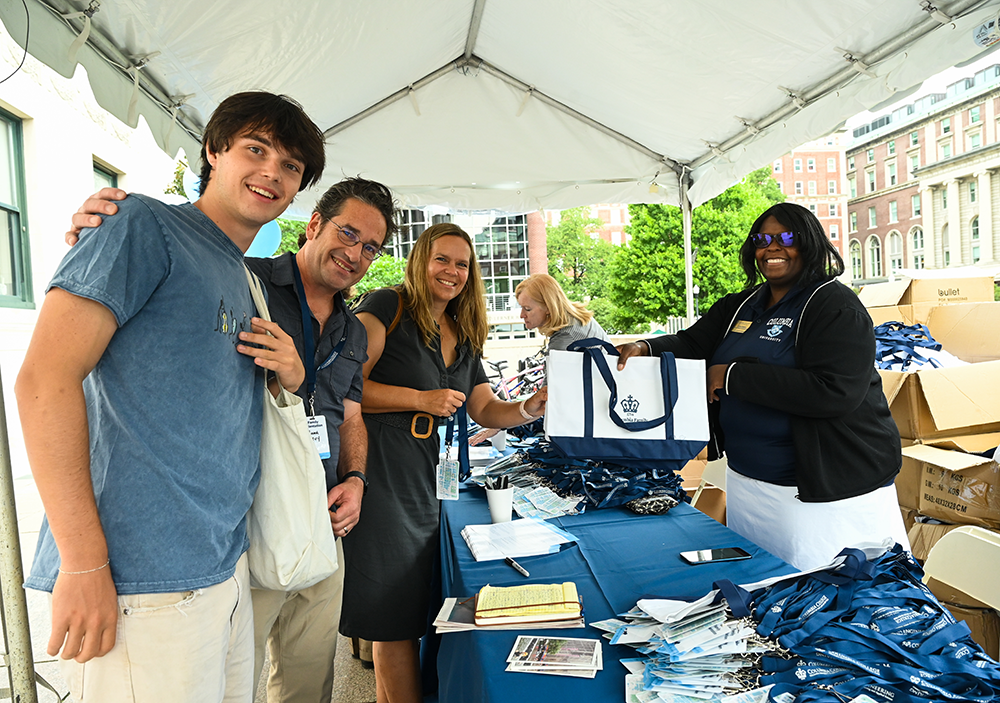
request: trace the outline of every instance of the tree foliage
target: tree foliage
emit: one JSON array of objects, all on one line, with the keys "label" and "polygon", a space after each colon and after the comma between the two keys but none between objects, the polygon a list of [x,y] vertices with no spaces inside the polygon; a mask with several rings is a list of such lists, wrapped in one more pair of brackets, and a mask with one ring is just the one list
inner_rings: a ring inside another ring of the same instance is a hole
[{"label": "tree foliage", "polygon": [[173,177],[171,182],[164,191],[165,194],[172,194],[187,198],[183,182],[183,176],[188,164],[183,158],[177,160],[173,173]]},{"label": "tree foliage", "polygon": [[277,219],[281,232],[281,242],[277,250],[275,255],[287,252],[296,253],[299,249],[299,243],[300,236],[304,234],[306,228],[307,222],[298,220],[282,219],[282,218]]},{"label": "tree foliage", "polygon": [[394,257],[388,254],[384,254],[372,262],[367,272],[360,282],[353,287],[356,295],[360,295],[370,290],[402,284],[406,263],[406,259]]},{"label": "tree foliage", "polygon": [[589,217],[589,208],[581,207],[561,211],[559,225],[547,227],[548,273],[555,278],[570,299],[580,301],[604,296],[607,278],[607,268],[616,253],[616,247],[594,235],[604,226],[601,220]]},{"label": "tree foliage", "polygon": [[[667,318],[686,315],[684,278],[683,231],[681,210],[677,207],[659,204],[629,206],[631,222],[627,230],[632,237],[628,247],[621,250],[609,269],[609,294],[617,309],[617,318],[622,326],[643,325],[649,322],[666,322]],[[692,216],[693,281],[700,289],[699,306],[703,311],[724,295],[741,290],[744,284],[744,276],[739,261],[738,252],[754,220],[767,208],[785,199],[766,167],[751,173],[742,181],[710,201],[694,209]]]}]

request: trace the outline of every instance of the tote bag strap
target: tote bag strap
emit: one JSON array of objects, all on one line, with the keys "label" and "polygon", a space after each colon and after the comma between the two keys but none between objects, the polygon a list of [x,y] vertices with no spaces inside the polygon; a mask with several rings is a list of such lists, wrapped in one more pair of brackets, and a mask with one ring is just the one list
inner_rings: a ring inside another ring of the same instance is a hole
[{"label": "tote bag strap", "polygon": [[[245,272],[253,300],[257,309],[258,316],[264,320],[271,321],[271,319],[260,279],[244,264]],[[281,390],[285,390],[278,376],[269,371],[264,370],[266,383],[269,375],[273,377]]]},{"label": "tote bag strap", "polygon": [[[567,351],[583,351],[588,360],[584,362],[583,373],[585,408],[585,436],[593,436],[592,380],[591,365],[596,366],[610,393],[608,409],[610,419],[620,428],[633,432],[646,430],[663,425],[672,417],[673,408],[678,398],[676,363],[673,353],[665,352],[660,355],[660,371],[665,412],[661,417],[645,421],[630,422],[621,418],[616,409],[618,402],[618,392],[616,382],[601,348],[608,350],[610,355],[618,356],[617,350],[610,344],[594,338],[574,342]],[[668,424],[666,438],[673,439],[672,424]]]}]

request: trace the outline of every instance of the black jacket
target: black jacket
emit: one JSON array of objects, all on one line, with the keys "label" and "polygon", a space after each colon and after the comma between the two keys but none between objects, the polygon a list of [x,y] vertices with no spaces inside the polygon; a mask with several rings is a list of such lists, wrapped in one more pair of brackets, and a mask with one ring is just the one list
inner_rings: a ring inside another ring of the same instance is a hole
[{"label": "black jacket", "polygon": [[[875,345],[871,318],[852,290],[834,280],[818,287],[802,311],[796,328],[795,369],[738,360],[730,363],[726,391],[730,396],[789,412],[796,459],[796,482],[802,502],[828,502],[865,494],[889,483],[901,467],[900,436],[890,413],[874,363]],[[757,288],[726,296],[715,303],[705,316],[688,329],[675,334],[647,339],[653,354],[671,350],[677,357],[709,360],[731,327],[739,307]],[[725,442],[716,414],[711,412],[713,436],[709,451],[720,456]]]}]

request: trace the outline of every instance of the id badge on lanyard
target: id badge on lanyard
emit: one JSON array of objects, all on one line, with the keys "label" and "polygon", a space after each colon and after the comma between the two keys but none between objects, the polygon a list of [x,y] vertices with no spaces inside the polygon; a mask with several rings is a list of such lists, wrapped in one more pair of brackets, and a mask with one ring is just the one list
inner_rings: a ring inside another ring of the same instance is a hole
[{"label": "id badge on lanyard", "polygon": [[[439,500],[459,500],[459,494],[458,488],[460,480],[468,477],[461,474],[467,473],[469,464],[468,455],[468,445],[466,407],[464,403],[448,421],[446,429],[446,444],[445,451],[441,453],[436,471],[436,495]],[[453,441],[457,441],[457,459],[451,459]],[[456,418],[459,431],[455,432]]]}]

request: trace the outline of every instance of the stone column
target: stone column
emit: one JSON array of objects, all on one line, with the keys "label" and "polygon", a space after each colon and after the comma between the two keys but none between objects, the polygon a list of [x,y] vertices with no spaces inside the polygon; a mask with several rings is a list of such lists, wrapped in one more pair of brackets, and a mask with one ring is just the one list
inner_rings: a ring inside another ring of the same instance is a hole
[{"label": "stone column", "polygon": [[994,247],[992,205],[992,191],[991,187],[992,175],[990,171],[985,170],[974,174],[978,180],[977,192],[979,211],[979,225],[981,261],[986,262],[994,261],[997,253]]},{"label": "stone column", "polygon": [[946,182],[948,205],[947,213],[948,233],[948,239],[947,243],[950,253],[950,262],[949,267],[959,267],[964,264],[962,252],[961,227],[959,195],[959,182],[956,178]]},{"label": "stone column", "polygon": [[936,252],[941,247],[935,229],[934,194],[933,186],[921,184],[919,192],[921,199],[921,220],[924,233],[924,266],[928,269],[937,267],[939,259]]}]

